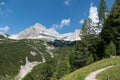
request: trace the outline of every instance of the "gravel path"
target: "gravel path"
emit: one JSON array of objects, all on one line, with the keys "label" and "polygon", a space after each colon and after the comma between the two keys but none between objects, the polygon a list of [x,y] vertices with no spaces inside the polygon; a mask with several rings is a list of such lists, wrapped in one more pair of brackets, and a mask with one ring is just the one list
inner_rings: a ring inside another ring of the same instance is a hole
[{"label": "gravel path", "polygon": [[114,66],[109,66],[104,68],[103,68],[90,73],[85,79],[86,80],[97,80],[96,77],[96,75],[108,69],[113,67]]}]

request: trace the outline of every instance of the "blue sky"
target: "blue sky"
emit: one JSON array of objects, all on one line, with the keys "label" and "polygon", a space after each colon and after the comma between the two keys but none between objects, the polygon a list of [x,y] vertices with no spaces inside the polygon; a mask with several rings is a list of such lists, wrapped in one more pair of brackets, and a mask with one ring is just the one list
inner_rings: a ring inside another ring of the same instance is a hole
[{"label": "blue sky", "polygon": [[[83,25],[79,22],[83,19],[83,20],[88,18],[89,14],[90,5],[92,4],[97,7],[98,7],[99,3],[100,0],[1,0],[0,5],[0,32],[4,32],[10,34],[17,34],[21,31],[35,24],[35,23],[39,23],[47,27],[48,28],[54,27],[59,33],[63,33],[72,32],[76,29],[81,29],[79,28]],[[110,8],[114,1],[115,0],[106,0],[109,7]]]}]

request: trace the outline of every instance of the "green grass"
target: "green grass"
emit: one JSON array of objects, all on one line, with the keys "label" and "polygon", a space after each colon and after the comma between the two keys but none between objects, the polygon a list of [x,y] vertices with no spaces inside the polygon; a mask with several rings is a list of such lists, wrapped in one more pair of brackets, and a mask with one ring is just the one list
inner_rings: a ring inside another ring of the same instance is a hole
[{"label": "green grass", "polygon": [[[0,36],[0,66],[0,80],[13,80],[14,78],[18,73],[20,69],[21,64],[22,65],[25,65],[26,61],[25,60],[26,57],[28,57],[28,59],[30,62],[35,61],[42,61],[42,57],[44,57],[46,61],[47,62],[36,66],[32,71],[32,72],[27,75],[24,80],[49,80],[55,70],[55,68],[54,68],[59,60],[62,60],[62,56],[63,58],[64,56],[69,54],[65,53],[67,54],[64,54],[64,50],[66,49],[59,47],[58,47],[53,50],[49,50],[47,49],[47,45],[48,45],[51,46],[54,44],[48,40],[44,39],[29,39],[17,40],[13,40],[5,38],[3,37],[5,36]],[[58,57],[51,58],[50,52],[51,52],[55,55],[53,56],[57,56]],[[37,55],[33,56],[30,52],[32,51],[36,52]],[[71,51],[72,49],[71,47],[70,50],[68,49],[67,51]],[[45,43],[47,44],[46,46]],[[61,54],[61,58],[60,56]]]},{"label": "green grass", "polygon": [[103,73],[98,74],[97,77],[98,80],[120,80],[120,64],[116,64],[118,65],[113,66],[113,68],[107,70],[102,72]]},{"label": "green grass", "polygon": [[[58,73],[58,69],[63,68],[61,69],[65,68],[60,66],[64,66],[64,62],[63,62],[65,57],[70,55],[70,51],[71,53],[73,51],[73,47],[61,47],[59,48],[55,48],[53,51],[54,56],[55,54],[54,58],[51,59],[45,63],[35,66],[30,73],[25,76],[23,80],[55,80],[50,78],[55,76],[52,76],[56,74],[57,74],[61,77],[59,74],[60,74],[60,72]],[[62,75],[64,75],[63,72]]]},{"label": "green grass", "polygon": [[[26,56],[28,56],[28,60],[31,61],[42,61],[42,58],[40,53],[43,53],[43,55],[48,61],[51,57],[50,54],[45,50],[47,50],[43,40],[18,40],[20,41],[15,40],[11,40],[5,39],[7,40],[1,40],[0,43],[0,80],[7,80],[7,77],[10,80],[9,78],[17,75],[19,71],[21,65],[24,65],[26,63],[25,60]],[[37,55],[35,56],[31,55],[30,52],[31,51],[37,52],[36,53]],[[35,47],[38,49],[33,48]]]},{"label": "green grass", "polygon": [[16,76],[11,76],[5,75],[7,76],[0,76],[0,80],[15,80],[14,77]]},{"label": "green grass", "polygon": [[69,74],[59,80],[84,80],[85,78],[89,73],[97,70],[111,65],[115,65],[114,66],[113,68],[108,70],[105,72],[103,73],[105,74],[101,74],[98,76],[99,80],[109,80],[107,79],[105,79],[105,78],[107,74],[110,78],[115,77],[112,79],[108,79],[111,80],[119,79],[118,80],[120,79],[119,75],[120,77],[120,57],[115,57],[117,58],[112,58],[104,59],[100,61],[94,63],[85,67],[79,69],[75,71],[70,74]]},{"label": "green grass", "polygon": [[55,62],[52,58],[51,60],[46,62],[47,63],[40,64],[34,67],[34,68],[28,75],[27,73],[27,77],[26,75],[23,80],[49,80],[52,74],[55,69],[54,66],[55,68],[56,60]]}]

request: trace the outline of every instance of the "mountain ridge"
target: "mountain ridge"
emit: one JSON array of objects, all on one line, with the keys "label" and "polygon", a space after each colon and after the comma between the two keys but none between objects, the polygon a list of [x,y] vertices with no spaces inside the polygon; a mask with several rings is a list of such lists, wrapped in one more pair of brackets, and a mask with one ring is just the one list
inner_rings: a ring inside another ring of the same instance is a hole
[{"label": "mountain ridge", "polygon": [[31,26],[26,29],[22,31],[18,34],[14,35],[10,35],[9,38],[12,39],[19,39],[17,40],[22,39],[37,39],[44,38],[52,40],[57,40],[55,39],[59,40],[72,41],[80,40],[80,35],[79,37],[80,30],[76,29],[75,32],[68,33],[62,34],[58,33],[54,28],[47,28],[41,24],[39,23],[34,24],[36,25]]}]

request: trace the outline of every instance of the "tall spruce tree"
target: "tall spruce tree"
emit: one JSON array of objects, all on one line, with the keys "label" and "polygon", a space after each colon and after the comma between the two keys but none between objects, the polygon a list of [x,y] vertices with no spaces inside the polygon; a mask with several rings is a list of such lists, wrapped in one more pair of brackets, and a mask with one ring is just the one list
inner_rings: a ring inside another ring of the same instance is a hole
[{"label": "tall spruce tree", "polygon": [[110,45],[111,40],[112,41],[116,44],[117,48],[117,54],[120,54],[120,0],[116,0],[113,6],[109,16],[108,17],[105,22],[105,24],[102,31],[101,36],[104,40],[105,42],[106,47],[109,43]]},{"label": "tall spruce tree", "polygon": [[101,0],[100,3],[98,10],[99,21],[100,21],[101,26],[103,26],[105,19],[107,15],[106,15],[108,12],[108,10],[105,0]]},{"label": "tall spruce tree", "polygon": [[113,30],[113,34],[115,39],[115,42],[117,46],[117,52],[120,56],[120,0],[115,0],[115,2],[112,8],[111,13],[111,17],[115,19],[111,19],[112,24],[111,25]]},{"label": "tall spruce tree", "polygon": [[[55,67],[55,70],[52,75],[50,80],[59,80],[61,77],[65,76],[66,74],[70,73],[71,66],[69,62],[70,61],[69,55],[72,53],[70,52],[71,50],[69,50],[69,47],[67,47],[66,46],[60,49],[59,52],[61,55],[60,55],[56,57],[57,60],[56,60],[56,67]],[[58,60],[58,61],[57,61]]]},{"label": "tall spruce tree", "polygon": [[120,0],[115,0],[115,2],[112,8],[111,13],[111,14],[115,13],[113,14],[120,12]]},{"label": "tall spruce tree", "polygon": [[116,56],[116,45],[111,41],[109,45],[106,47],[105,52],[106,57],[115,56]]},{"label": "tall spruce tree", "polygon": [[84,39],[86,35],[87,37],[90,33],[90,26],[89,28],[88,20],[85,20],[81,29],[80,34],[81,39]]},{"label": "tall spruce tree", "polygon": [[93,56],[90,51],[89,49],[91,45],[92,38],[92,34],[91,36],[90,31],[89,20],[85,20],[80,32],[81,41],[77,44],[74,57],[74,62],[73,60],[74,64],[72,65],[74,65],[76,69],[91,63],[92,61],[93,63]]}]

